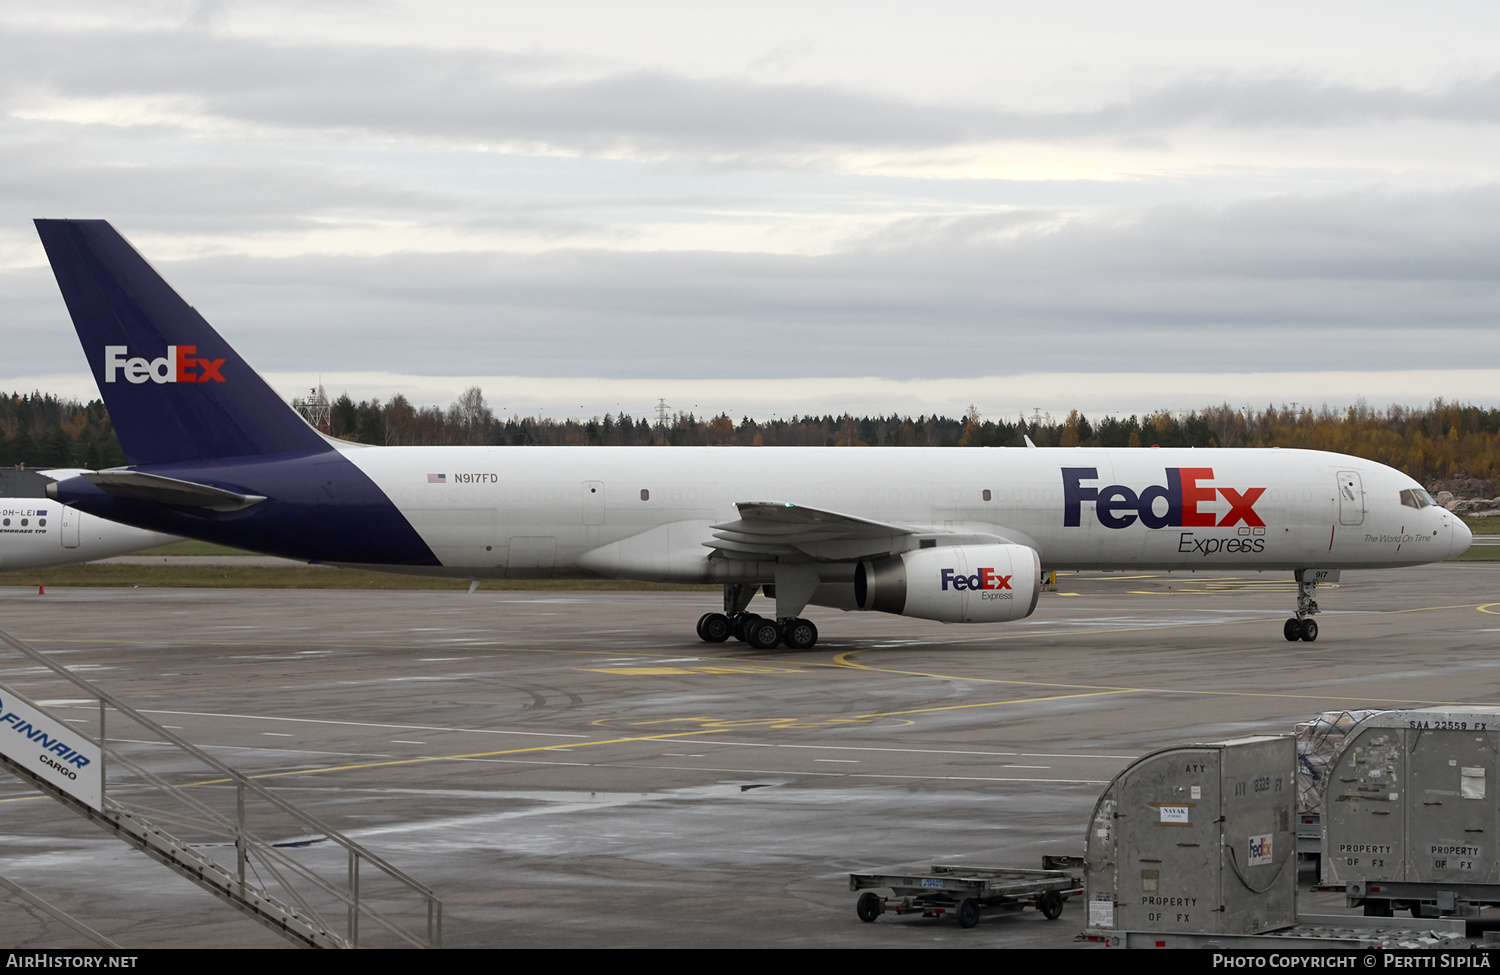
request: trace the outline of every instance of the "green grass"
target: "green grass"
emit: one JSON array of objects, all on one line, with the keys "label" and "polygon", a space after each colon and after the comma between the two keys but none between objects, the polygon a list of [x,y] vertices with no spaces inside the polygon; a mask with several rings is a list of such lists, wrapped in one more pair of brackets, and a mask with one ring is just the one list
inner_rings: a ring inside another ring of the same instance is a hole
[{"label": "green grass", "polygon": [[[251,566],[147,565],[106,564],[70,566],[44,570],[11,572],[0,575],[0,586],[188,588],[403,590],[433,590],[464,591],[470,586],[467,579],[444,579],[309,566],[265,567]],[[481,587],[493,590],[672,591],[716,591],[720,587],[629,582],[616,580],[559,579],[555,580],[486,580]]]},{"label": "green grass", "polygon": [[[1500,561],[1500,546],[1482,546],[1476,545],[1449,561],[1468,562],[1483,562]],[[1492,535],[1500,534],[1500,517],[1489,517],[1483,518],[1463,517],[1462,520],[1475,535],[1486,534]]]}]

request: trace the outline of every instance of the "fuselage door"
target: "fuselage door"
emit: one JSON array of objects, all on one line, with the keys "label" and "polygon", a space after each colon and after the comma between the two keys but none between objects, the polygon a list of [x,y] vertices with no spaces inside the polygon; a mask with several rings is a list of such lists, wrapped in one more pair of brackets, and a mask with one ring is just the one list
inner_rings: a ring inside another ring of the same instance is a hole
[{"label": "fuselage door", "polygon": [[605,521],[605,487],[603,481],[585,481],[582,485],[582,523],[586,526],[596,526],[603,525]]},{"label": "fuselage door", "polygon": [[1365,511],[1365,499],[1360,476],[1357,472],[1342,471],[1337,474],[1340,524],[1344,526],[1357,526],[1363,523]]},{"label": "fuselage door", "polygon": [[61,509],[61,541],[64,548],[75,549],[79,546],[81,512],[65,505]]}]

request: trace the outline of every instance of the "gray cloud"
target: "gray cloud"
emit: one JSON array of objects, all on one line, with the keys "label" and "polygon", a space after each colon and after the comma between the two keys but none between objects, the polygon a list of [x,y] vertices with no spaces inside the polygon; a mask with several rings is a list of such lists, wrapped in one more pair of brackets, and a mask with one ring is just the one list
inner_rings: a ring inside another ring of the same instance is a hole
[{"label": "gray cloud", "polygon": [[[424,374],[600,375],[617,377],[966,376],[1040,371],[1089,372],[1437,368],[1500,360],[1500,188],[1289,195],[1287,185],[1318,185],[1294,154],[1256,177],[1212,185],[1171,176],[1131,183],[868,179],[808,164],[840,151],[921,152],[1000,139],[1135,141],[1193,126],[1259,131],[1419,119],[1489,125],[1500,119],[1500,82],[1488,77],[1429,89],[1360,88],[1294,75],[1193,75],[1073,111],[1030,112],[987,105],[928,105],[829,86],[762,84],[643,71],[584,76],[581,65],[553,56],[357,45],[297,46],[192,33],[4,30],[0,108],[20,114],[50,98],[151,97],[203,120],[255,126],[85,125],[0,115],[0,250],[41,256],[27,222],[34,216],[106,216],[131,238],[217,240],[229,252],[277,234],[308,250],[302,230],[391,222],[461,246],[490,246],[453,234],[506,232],[553,244],[542,254],[475,252],[261,258],[234,253],[153,262],[264,371],[391,369]],[[49,272],[37,266],[0,273],[6,375],[61,373],[84,367]],[[653,241],[701,239],[726,250],[611,250],[598,244],[639,235]],[[821,256],[733,252],[783,232],[790,249],[832,247]],[[501,143],[595,155],[583,160],[472,149]],[[1272,189],[1282,194],[1216,205],[1155,201],[1233,198]],[[833,232],[861,235],[830,246]]]},{"label": "gray cloud", "polygon": [[0,39],[9,54],[0,64],[0,100],[14,108],[46,95],[93,98],[128,95],[173,99],[206,117],[285,129],[364,133],[482,144],[517,144],[591,153],[622,151],[669,157],[765,160],[849,150],[913,151],[999,140],[1151,139],[1187,126],[1302,128],[1419,119],[1489,125],[1500,121],[1500,76],[1476,78],[1425,90],[1350,86],[1294,74],[1251,76],[1202,73],[1131,93],[1107,104],[1068,111],[1035,112],[985,105],[922,104],[825,85],[770,85],[732,78],[693,78],[656,71],[634,71],[577,79],[577,65],[545,55],[362,45],[293,45],[183,31],[54,33],[10,27]]},{"label": "gray cloud", "polygon": [[[1037,210],[1032,230],[1001,218],[908,223],[842,252],[817,257],[709,252],[557,250],[535,255],[442,254],[254,259],[233,255],[158,264],[169,279],[265,371],[393,369],[429,374],[776,377],[797,375],[964,376],[1040,371],[1221,371],[1440,368],[1500,360],[1500,188],[1487,187],[1445,194],[1354,193],[1315,199],[1278,198],[1223,207],[1162,206],[1104,220],[1073,220],[1054,230],[1053,214]],[[44,325],[72,354],[56,293],[47,307],[41,275],[12,276],[0,296],[34,336]],[[37,345],[33,370],[56,373],[55,347]]]},{"label": "gray cloud", "polygon": [[401,172],[355,166],[340,157],[311,159],[294,151],[270,152],[265,157],[225,160],[188,153],[162,153],[155,143],[145,147],[120,132],[19,124],[14,120],[0,120],[0,228],[30,235],[29,220],[41,216],[106,217],[137,234],[197,234],[217,238],[296,232],[376,220],[398,220],[470,231],[509,231],[559,243],[581,236],[626,235],[625,229],[605,227],[574,199],[509,202],[479,198],[459,188],[445,189],[440,178],[413,185],[400,180]]},{"label": "gray cloud", "polygon": [[466,201],[347,174],[342,178],[336,166],[304,164],[285,159],[249,162],[153,161],[145,164],[119,152],[107,139],[80,138],[75,132],[44,137],[20,133],[18,125],[0,124],[0,207],[25,210],[24,217],[112,213],[119,219],[137,217],[149,221],[149,230],[223,232],[227,226],[248,233],[305,228],[308,218],[380,211],[430,214],[461,210]]}]

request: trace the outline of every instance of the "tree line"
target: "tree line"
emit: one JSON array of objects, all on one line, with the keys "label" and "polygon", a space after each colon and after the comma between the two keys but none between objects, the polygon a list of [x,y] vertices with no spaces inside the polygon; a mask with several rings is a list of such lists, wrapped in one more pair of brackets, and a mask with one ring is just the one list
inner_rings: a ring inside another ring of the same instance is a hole
[{"label": "tree line", "polygon": [[32,468],[79,467],[94,469],[124,465],[125,458],[102,401],[95,400],[85,403],[38,392],[28,394],[0,395],[0,467],[24,466]]},{"label": "tree line", "polygon": [[[365,443],[392,445],[642,445],[1022,447],[1028,437],[1036,446],[1295,447],[1333,451],[1367,458],[1405,471],[1421,482],[1465,478],[1500,480],[1500,410],[1437,400],[1426,408],[1394,406],[1379,411],[1361,403],[1343,410],[1269,405],[1263,409],[1219,406],[1190,411],[1090,418],[1075,410],[1060,418],[1049,414],[985,419],[971,406],[962,416],[863,416],[823,414],[761,420],[676,413],[657,420],[625,413],[561,420],[536,417],[496,417],[478,387],[471,387],[447,408],[413,405],[401,395],[355,402],[346,393],[331,402],[296,399],[292,405],[332,436]],[[0,465],[107,467],[125,463],[106,410],[98,399],[86,403],[35,392],[0,396]]]}]

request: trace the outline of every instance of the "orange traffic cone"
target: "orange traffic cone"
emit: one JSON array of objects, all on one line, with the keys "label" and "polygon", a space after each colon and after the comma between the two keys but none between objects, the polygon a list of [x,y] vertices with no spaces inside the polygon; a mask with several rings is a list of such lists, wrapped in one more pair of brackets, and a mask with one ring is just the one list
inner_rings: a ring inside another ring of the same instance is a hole
[{"label": "orange traffic cone", "polygon": [[44,585],[39,585],[38,595],[45,595]]}]

